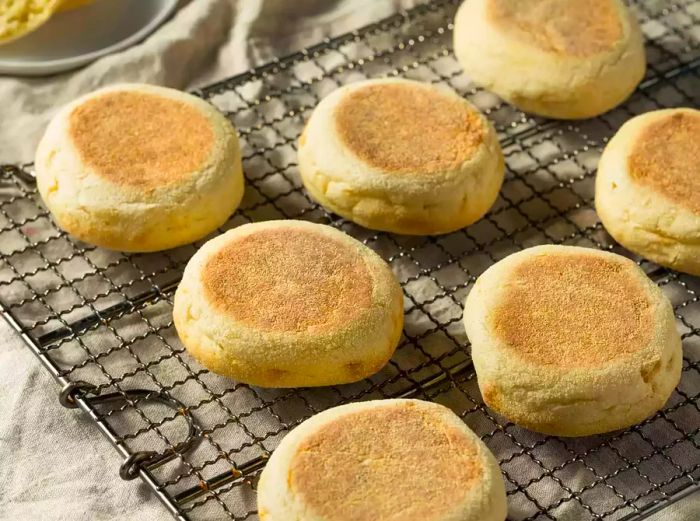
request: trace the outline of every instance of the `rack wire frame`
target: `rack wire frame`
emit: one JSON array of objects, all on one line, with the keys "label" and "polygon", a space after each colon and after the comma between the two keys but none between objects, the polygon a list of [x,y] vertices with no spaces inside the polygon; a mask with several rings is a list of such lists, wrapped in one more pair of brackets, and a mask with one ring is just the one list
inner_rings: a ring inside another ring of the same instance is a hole
[{"label": "rack wire frame", "polygon": [[[111,252],[78,242],[55,226],[37,194],[30,165],[2,165],[0,172],[0,305],[4,316],[62,387],[60,403],[83,410],[125,459],[119,474],[125,479],[142,478],[177,519],[256,519],[254,483],[267,458],[284,434],[310,416],[336,404],[373,398],[412,397],[437,401],[452,407],[495,453],[506,480],[510,519],[639,519],[696,490],[700,476],[700,280],[636,258],[618,246],[605,232],[592,208],[593,182],[599,152],[621,124],[635,114],[664,107],[697,106],[700,99],[700,0],[639,0],[633,3],[647,40],[648,74],[628,102],[601,117],[577,122],[551,121],[526,115],[470,83],[453,58],[450,40],[456,0],[437,0],[309,48],[196,92],[222,110],[239,129],[248,187],[240,208],[216,234],[247,222],[278,218],[306,219],[335,226],[375,249],[390,264],[404,288],[406,325],[397,354],[381,373],[356,384],[318,389],[271,390],[255,388],[211,374],[189,357],[174,332],[171,313],[173,294],[187,260],[204,241],[155,255]],[[540,435],[519,428],[483,406],[469,358],[469,344],[461,325],[462,302],[477,276],[491,264],[513,252],[540,243],[574,244],[615,251],[633,257],[672,300],[684,348],[683,377],[664,409],[635,427],[608,435],[574,439]],[[498,131],[507,164],[506,180],[496,205],[479,223],[450,234],[432,237],[406,237],[366,230],[327,212],[304,193],[295,162],[296,141],[311,110],[323,96],[339,86],[362,78],[400,76],[450,85],[486,113]]]}]

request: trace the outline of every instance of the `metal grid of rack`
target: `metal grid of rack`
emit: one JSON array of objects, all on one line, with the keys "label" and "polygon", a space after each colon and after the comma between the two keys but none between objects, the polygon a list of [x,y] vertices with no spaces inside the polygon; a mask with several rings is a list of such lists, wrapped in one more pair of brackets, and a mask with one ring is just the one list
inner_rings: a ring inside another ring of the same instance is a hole
[{"label": "metal grid of rack", "polygon": [[[456,0],[443,0],[424,5],[196,92],[226,113],[240,132],[247,186],[242,206],[217,233],[247,222],[276,218],[305,219],[331,224],[373,247],[391,266],[404,288],[406,325],[397,354],[379,374],[356,384],[328,388],[280,390],[255,388],[211,374],[189,357],[174,332],[171,313],[173,294],[186,262],[203,242],[156,254],[129,254],[107,251],[77,241],[55,227],[38,196],[29,165],[0,167],[0,302],[3,314],[62,386],[61,404],[84,409],[125,459],[120,476],[145,480],[178,519],[255,519],[255,477],[283,435],[309,416],[333,405],[358,400],[405,396],[439,401],[454,409],[495,453],[506,480],[511,520],[641,518],[696,488],[700,477],[700,280],[636,259],[672,300],[684,346],[683,379],[664,409],[635,427],[607,435],[568,440],[536,434],[509,423],[484,406],[469,359],[469,344],[461,324],[461,305],[475,279],[486,267],[511,253],[539,243],[576,244],[626,253],[605,233],[591,206],[596,163],[603,146],[625,120],[636,114],[663,107],[697,106],[700,99],[700,0],[639,0],[633,4],[647,39],[648,73],[640,87],[624,105],[594,120],[558,122],[527,116],[470,83],[453,58],[450,39]],[[507,177],[497,203],[483,220],[465,229],[438,237],[406,237],[366,230],[327,212],[311,200],[301,187],[296,164],[296,140],[311,110],[321,98],[339,86],[360,79],[394,75],[450,85],[485,112],[497,128],[507,161]]]}]

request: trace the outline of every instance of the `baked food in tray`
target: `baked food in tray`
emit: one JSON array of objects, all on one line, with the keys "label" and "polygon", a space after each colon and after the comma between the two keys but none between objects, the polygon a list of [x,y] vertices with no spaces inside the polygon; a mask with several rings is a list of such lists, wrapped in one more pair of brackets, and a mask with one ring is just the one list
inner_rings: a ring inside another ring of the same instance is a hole
[{"label": "baked food in tray", "polygon": [[547,245],[529,248],[509,256],[488,268],[477,280],[465,303],[464,322],[469,339],[479,387],[486,405],[513,422],[539,432],[563,436],[581,436],[607,432],[636,424],[662,407],[680,380],[682,361],[681,339],[676,329],[674,313],[669,300],[632,260],[612,253],[580,247]]},{"label": "baked food in tray", "polygon": [[496,133],[485,117],[473,106],[449,88],[413,81],[393,78],[358,82],[338,89],[322,100],[314,110],[299,140],[299,170],[306,189],[313,198],[330,210],[365,227],[404,234],[419,235],[447,233],[471,224],[483,216],[493,204],[503,181],[504,161]]},{"label": "baked food in tray", "polygon": [[621,0],[465,0],[456,14],[453,41],[455,55],[465,71],[476,83],[498,95],[523,111],[552,118],[571,119],[587,118],[606,112],[624,101],[644,77],[646,61],[642,34],[634,15]]},{"label": "baked food in tray", "polygon": [[202,238],[224,223],[237,207],[242,197],[244,187],[240,151],[235,130],[228,120],[212,106],[199,98],[173,89],[142,84],[119,84],[96,91],[78,99],[59,110],[50,123],[37,149],[35,167],[39,193],[60,227],[83,241],[114,250],[145,252],[167,249]]},{"label": "baked food in tray", "polygon": [[177,332],[190,353],[211,370],[243,382],[265,387],[295,387],[339,384],[357,381],[378,371],[387,363],[397,346],[403,326],[403,293],[389,266],[372,250],[355,239],[329,226],[302,221],[287,220],[243,225],[207,242],[189,261],[175,296],[173,315]]},{"label": "baked food in tray", "polygon": [[683,272],[700,276],[700,111],[690,108],[675,108],[648,112],[627,121],[607,144],[599,162],[596,180],[595,203],[596,210],[607,231],[624,247],[661,265]]},{"label": "baked food in tray", "polygon": [[331,408],[308,419],[286,436],[272,455],[261,476],[258,488],[258,508],[261,521],[388,521],[411,520],[434,521],[504,521],[507,512],[504,482],[494,457],[483,443],[455,413],[441,405],[424,401],[395,399],[354,403]]}]

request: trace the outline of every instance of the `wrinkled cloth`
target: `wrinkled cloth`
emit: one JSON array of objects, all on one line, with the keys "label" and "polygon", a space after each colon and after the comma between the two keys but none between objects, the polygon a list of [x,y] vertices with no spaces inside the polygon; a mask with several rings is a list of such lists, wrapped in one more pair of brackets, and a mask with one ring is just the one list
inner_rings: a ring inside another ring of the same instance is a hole
[{"label": "wrinkled cloth", "polygon": [[81,69],[47,78],[20,78],[0,77],[0,163],[24,163],[32,161],[36,146],[47,123],[60,106],[99,87],[117,82],[146,82],[182,89],[192,88],[226,78],[301,48],[317,43],[327,36],[338,35],[389,15],[399,8],[411,8],[415,0],[247,0],[189,0],[172,19],[142,43],[122,52],[105,57]]},{"label": "wrinkled cloth", "polygon": [[[326,37],[343,33],[388,15],[400,8],[410,8],[414,2],[407,0],[193,0],[181,7],[177,14],[144,42],[120,53],[103,58],[80,70],[44,79],[0,78],[0,162],[30,162],[46,122],[61,104],[103,85],[123,81],[155,83],[183,89],[198,87],[233,75],[297,49],[314,44]],[[58,405],[58,386],[13,330],[0,319],[0,520],[166,520],[172,518],[150,490],[139,480],[124,482],[117,476],[121,459],[86,416],[78,411],[64,409]],[[688,521],[700,518],[700,499],[697,495],[663,511],[655,520]]]}]

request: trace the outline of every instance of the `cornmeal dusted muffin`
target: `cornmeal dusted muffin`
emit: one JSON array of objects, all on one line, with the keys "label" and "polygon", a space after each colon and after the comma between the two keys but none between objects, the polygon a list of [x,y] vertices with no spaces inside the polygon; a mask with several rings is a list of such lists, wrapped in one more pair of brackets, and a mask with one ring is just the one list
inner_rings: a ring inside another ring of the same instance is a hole
[{"label": "cornmeal dusted muffin", "polygon": [[682,362],[681,342],[670,301],[634,262],[619,255],[586,248],[550,245],[530,248],[507,257],[485,271],[477,281],[465,302],[464,321],[467,334],[472,344],[472,356],[481,392],[487,405],[515,423],[539,432],[563,436],[580,436],[606,432],[638,423],[662,407],[679,381]]},{"label": "cornmeal dusted muffin", "polygon": [[688,108],[652,111],[629,120],[608,143],[600,160],[597,174],[595,201],[596,209],[607,231],[623,246],[661,265],[700,276],[700,111]]},{"label": "cornmeal dusted muffin", "polygon": [[467,226],[482,217],[495,201],[504,177],[504,161],[496,133],[482,114],[452,90],[443,87],[400,79],[384,79],[359,82],[340,88],[321,101],[312,114],[299,141],[299,167],[302,179],[309,194],[329,210],[368,228],[407,234],[436,234],[445,233]]},{"label": "cornmeal dusted muffin", "polygon": [[60,110],[50,123],[38,147],[35,164],[39,192],[60,227],[81,240],[114,250],[133,251],[152,251],[170,248],[200,239],[224,223],[237,207],[243,194],[243,178],[239,146],[235,130],[225,117],[203,100],[173,89],[139,84],[122,84],[99,90],[76,100]]},{"label": "cornmeal dusted muffin", "polygon": [[454,40],[455,55],[467,74],[477,83],[524,111],[553,118],[572,119],[593,117],[611,109],[624,101],[644,77],[646,62],[642,35],[635,17],[621,0],[465,0],[455,17]]},{"label": "cornmeal dusted muffin", "polygon": [[261,521],[401,521],[410,520],[433,521],[504,521],[507,512],[504,482],[496,461],[481,440],[451,411],[442,405],[418,400],[381,400],[349,404],[329,409],[304,422],[284,438],[265,467],[258,486],[258,508]]},{"label": "cornmeal dusted muffin", "polygon": [[0,45],[17,39],[37,29],[49,20],[53,14],[60,11],[72,9],[92,2],[94,0],[2,0],[0,4]]},{"label": "cornmeal dusted muffin", "polygon": [[384,366],[395,350],[403,326],[403,298],[401,288],[387,264],[373,251],[348,235],[328,226],[301,221],[269,221],[241,226],[207,242],[189,262],[175,296],[174,321],[180,338],[191,354],[211,370],[243,382],[265,387],[294,387],[329,385],[357,381],[376,372]]}]

